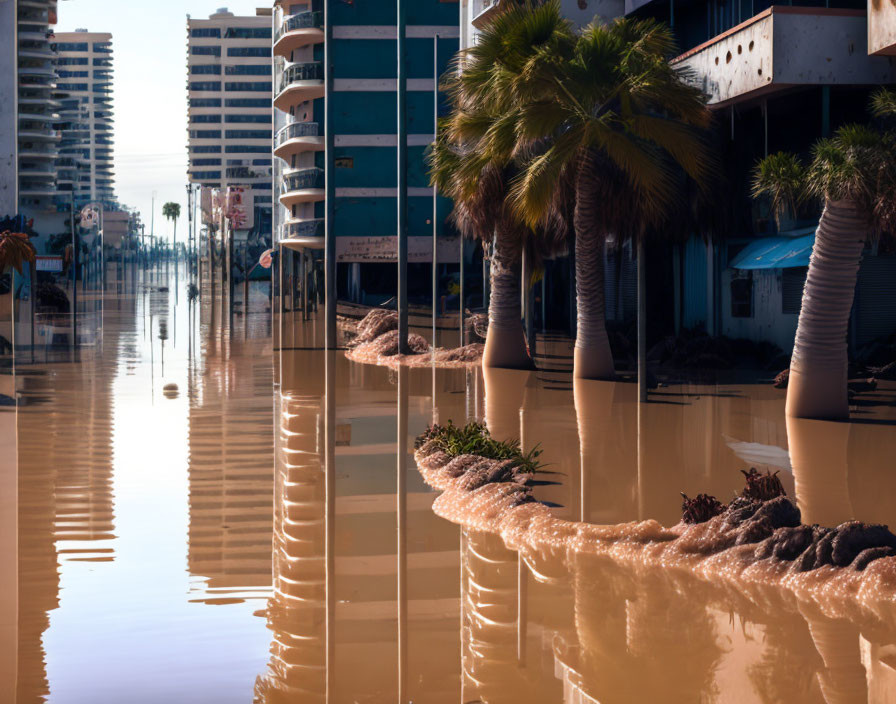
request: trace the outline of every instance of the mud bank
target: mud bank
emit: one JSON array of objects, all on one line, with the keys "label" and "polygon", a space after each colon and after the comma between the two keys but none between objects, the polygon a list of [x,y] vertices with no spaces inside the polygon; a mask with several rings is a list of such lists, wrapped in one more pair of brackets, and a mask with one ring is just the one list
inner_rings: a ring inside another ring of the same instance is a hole
[{"label": "mud bank", "polygon": [[788,603],[789,609],[814,611],[831,618],[846,618],[896,628],[896,537],[884,526],[848,522],[834,528],[802,525],[798,507],[785,496],[770,498],[751,496],[749,490],[726,506],[707,497],[697,497],[683,507],[693,522],[666,527],[653,520],[611,525],[595,525],[557,519],[548,507],[534,500],[528,475],[509,463],[470,455],[449,456],[434,440],[425,438],[414,455],[425,482],[443,492],[432,505],[437,515],[470,529],[499,536],[507,547],[520,553],[536,574],[547,576],[589,558],[605,558],[639,579],[660,578],[685,584],[693,579],[719,593],[733,593],[758,605],[771,601]]}]

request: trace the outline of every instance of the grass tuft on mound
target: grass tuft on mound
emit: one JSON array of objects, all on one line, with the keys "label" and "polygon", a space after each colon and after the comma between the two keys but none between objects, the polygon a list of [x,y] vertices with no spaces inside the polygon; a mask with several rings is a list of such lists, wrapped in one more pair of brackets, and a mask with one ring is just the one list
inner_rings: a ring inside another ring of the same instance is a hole
[{"label": "grass tuft on mound", "polygon": [[450,419],[446,425],[433,424],[415,440],[415,450],[430,441],[434,441],[435,449],[441,450],[451,457],[463,455],[474,455],[500,461],[508,460],[523,473],[535,473],[543,467],[538,458],[542,452],[537,446],[528,452],[522,451],[518,440],[498,441],[491,436],[485,424],[473,421],[462,427],[455,426]]}]

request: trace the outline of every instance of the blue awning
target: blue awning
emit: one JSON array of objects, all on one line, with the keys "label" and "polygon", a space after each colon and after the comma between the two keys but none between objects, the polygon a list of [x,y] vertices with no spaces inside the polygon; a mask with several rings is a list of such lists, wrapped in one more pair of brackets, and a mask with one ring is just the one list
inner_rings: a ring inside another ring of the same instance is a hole
[{"label": "blue awning", "polygon": [[774,269],[800,267],[808,266],[810,257],[814,243],[815,236],[814,227],[809,233],[794,237],[768,237],[759,239],[746,246],[734,259],[729,265],[733,268],[746,270],[761,269]]}]

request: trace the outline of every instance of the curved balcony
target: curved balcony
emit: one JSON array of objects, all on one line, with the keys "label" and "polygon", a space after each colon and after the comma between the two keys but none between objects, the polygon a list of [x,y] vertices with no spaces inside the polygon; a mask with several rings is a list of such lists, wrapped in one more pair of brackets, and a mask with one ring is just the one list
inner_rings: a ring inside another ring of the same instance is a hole
[{"label": "curved balcony", "polygon": [[281,234],[278,244],[295,249],[319,249],[323,247],[325,234],[324,219],[306,219],[304,220],[291,220],[284,222],[281,228]]},{"label": "curved balcony", "polygon": [[289,207],[300,203],[320,201],[325,198],[324,181],[324,170],[316,167],[295,170],[284,174],[281,182],[280,201],[284,206]]},{"label": "curved balcony", "polygon": [[320,151],[325,148],[323,136],[319,136],[319,127],[317,123],[311,122],[296,122],[287,125],[278,131],[273,152],[275,156],[286,161],[292,156],[303,152]]},{"label": "curved balcony", "polygon": [[54,149],[40,149],[33,147],[20,147],[18,153],[19,159],[27,158],[32,159],[55,160],[58,156],[58,151]]},{"label": "curved balcony", "polygon": [[289,17],[283,21],[275,36],[273,47],[273,54],[289,59],[293,50],[312,44],[324,42],[323,19],[322,13],[317,11],[304,11]]},{"label": "curved balcony", "polygon": [[277,89],[273,107],[288,113],[290,107],[305,101],[316,99],[324,96],[324,73],[322,64],[318,62],[292,64],[284,70],[277,83]]}]

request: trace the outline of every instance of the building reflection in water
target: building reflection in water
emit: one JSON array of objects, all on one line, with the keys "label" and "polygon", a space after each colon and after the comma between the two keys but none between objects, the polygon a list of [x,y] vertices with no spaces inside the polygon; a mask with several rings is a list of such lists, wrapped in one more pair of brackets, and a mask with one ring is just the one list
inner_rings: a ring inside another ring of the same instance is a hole
[{"label": "building reflection in water", "polygon": [[77,355],[78,362],[58,360],[52,363],[20,367],[17,373],[18,399],[17,427],[18,599],[18,646],[15,703],[43,702],[49,694],[43,639],[50,622],[50,613],[59,606],[60,562],[109,562],[114,560],[115,517],[112,478],[114,461],[112,388],[119,348],[127,346],[136,329],[135,299],[128,297],[106,303],[105,315],[116,322],[107,326],[103,342],[107,355],[95,354],[87,348]]},{"label": "building reflection in water", "polygon": [[270,395],[273,382],[269,314],[238,316],[231,333],[229,317],[222,315],[222,298],[209,296],[202,302],[202,326],[197,352],[192,356],[189,372],[189,514],[188,561],[190,573],[201,579],[193,581],[194,599],[211,604],[224,604],[247,598],[266,598],[271,584],[272,498],[275,484],[270,465],[273,452],[273,413]]}]

